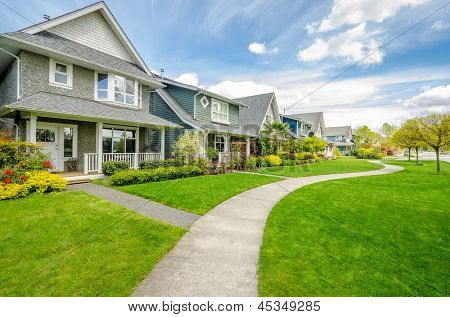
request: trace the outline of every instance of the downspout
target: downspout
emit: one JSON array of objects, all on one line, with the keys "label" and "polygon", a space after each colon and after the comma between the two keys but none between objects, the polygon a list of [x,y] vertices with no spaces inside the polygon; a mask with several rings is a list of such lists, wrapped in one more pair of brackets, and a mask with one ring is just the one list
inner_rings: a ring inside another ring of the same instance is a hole
[{"label": "downspout", "polygon": [[202,90],[198,90],[198,91],[194,96],[194,114],[193,118],[195,121],[196,117],[196,112],[197,104],[196,99],[197,101],[197,96],[201,94],[203,92]]},{"label": "downspout", "polygon": [[5,122],[5,123],[13,125],[15,127],[16,133],[14,134],[16,134],[15,138],[17,142],[19,139],[19,126],[15,123],[10,122],[6,120],[0,118],[0,121]]},{"label": "downspout", "polygon": [[20,99],[20,58],[17,56],[0,47],[0,50],[11,56],[17,60],[17,81],[16,83],[17,89],[16,93],[17,97],[17,101],[21,100]]}]

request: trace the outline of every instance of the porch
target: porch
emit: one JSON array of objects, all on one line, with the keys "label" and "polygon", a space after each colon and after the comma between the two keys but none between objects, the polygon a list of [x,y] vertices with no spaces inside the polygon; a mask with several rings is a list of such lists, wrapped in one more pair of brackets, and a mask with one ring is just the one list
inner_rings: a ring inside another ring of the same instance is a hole
[{"label": "porch", "polygon": [[251,155],[252,142],[252,138],[248,136],[242,136],[220,133],[209,133],[203,135],[204,139],[201,145],[203,152],[206,153],[206,150],[210,147],[214,148],[218,154],[218,162],[223,163],[229,160],[231,156],[236,156],[245,157]]},{"label": "porch", "polygon": [[84,153],[84,174],[88,174],[94,172],[101,173],[102,169],[102,163],[110,161],[122,161],[128,163],[130,169],[137,169],[140,162],[145,161],[152,161],[163,160],[163,153],[100,153]]}]

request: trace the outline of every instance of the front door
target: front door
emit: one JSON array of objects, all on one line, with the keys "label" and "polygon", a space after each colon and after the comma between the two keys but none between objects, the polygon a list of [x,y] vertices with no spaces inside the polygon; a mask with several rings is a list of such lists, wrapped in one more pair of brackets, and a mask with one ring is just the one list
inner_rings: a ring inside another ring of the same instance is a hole
[{"label": "front door", "polygon": [[41,125],[36,130],[36,142],[41,146],[44,153],[48,154],[53,165],[55,170],[60,170],[59,153],[58,127],[45,126]]}]

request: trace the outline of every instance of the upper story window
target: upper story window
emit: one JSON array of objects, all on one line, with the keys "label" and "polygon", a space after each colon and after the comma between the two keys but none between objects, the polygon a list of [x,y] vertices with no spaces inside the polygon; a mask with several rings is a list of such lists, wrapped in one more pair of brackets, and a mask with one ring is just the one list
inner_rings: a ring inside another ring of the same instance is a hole
[{"label": "upper story window", "polygon": [[270,124],[272,123],[272,116],[268,114],[266,114],[265,119],[265,123]]},{"label": "upper story window", "polygon": [[96,100],[107,101],[111,102],[135,107],[139,107],[139,98],[138,96],[139,86],[137,81],[113,74],[101,73],[97,73],[96,84]]},{"label": "upper story window", "polygon": [[211,120],[217,122],[222,123],[229,124],[229,105],[226,103],[213,99],[212,98],[211,111]]},{"label": "upper story window", "polygon": [[73,76],[73,64],[67,64],[63,63],[50,59],[49,81],[51,85],[59,86],[65,88],[72,88]]}]

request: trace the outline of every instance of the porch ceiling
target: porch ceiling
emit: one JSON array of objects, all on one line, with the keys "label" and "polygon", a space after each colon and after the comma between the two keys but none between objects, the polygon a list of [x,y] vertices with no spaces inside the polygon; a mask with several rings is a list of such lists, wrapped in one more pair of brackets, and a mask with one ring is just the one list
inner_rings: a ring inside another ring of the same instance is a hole
[{"label": "porch ceiling", "polygon": [[130,124],[140,126],[179,128],[182,127],[146,112],[140,109],[134,109],[111,105],[95,101],[71,97],[44,92],[40,92],[22,100],[3,107],[0,111],[0,115],[4,115],[12,111],[16,110],[34,112],[38,114],[42,114],[71,119],[90,121],[100,121],[105,123]]}]

